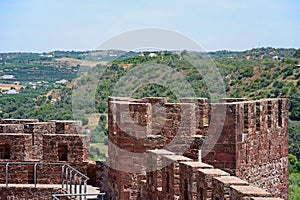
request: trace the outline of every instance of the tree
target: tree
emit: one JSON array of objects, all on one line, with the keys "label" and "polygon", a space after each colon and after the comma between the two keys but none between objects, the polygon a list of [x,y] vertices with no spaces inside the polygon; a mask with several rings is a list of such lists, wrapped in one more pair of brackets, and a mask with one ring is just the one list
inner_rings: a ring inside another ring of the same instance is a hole
[{"label": "tree", "polygon": [[300,49],[298,49],[298,51],[297,49],[293,55],[294,58],[300,58]]}]

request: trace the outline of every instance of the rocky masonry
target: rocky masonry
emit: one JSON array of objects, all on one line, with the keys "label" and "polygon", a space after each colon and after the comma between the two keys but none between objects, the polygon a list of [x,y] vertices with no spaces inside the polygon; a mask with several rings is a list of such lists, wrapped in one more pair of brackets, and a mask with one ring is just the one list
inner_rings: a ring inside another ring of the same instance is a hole
[{"label": "rocky masonry", "polygon": [[[108,115],[109,129],[109,156],[108,161],[109,165],[106,188],[110,199],[212,199],[239,199],[255,197],[280,197],[288,200],[288,123],[287,99],[266,99],[254,101],[247,101],[247,99],[221,99],[219,103],[210,104],[206,98],[188,98],[180,99],[180,103],[168,103],[167,98],[150,98],[138,99],[111,97],[109,101],[109,111]],[[206,177],[207,172],[192,171],[202,167],[207,168],[207,164],[215,168],[212,174]],[[249,194],[246,193],[245,185],[253,187],[253,193]],[[188,160],[198,162],[198,168],[193,168],[193,164],[186,164]],[[224,179],[213,178],[225,175],[231,177]],[[199,150],[201,150],[201,160],[199,160]],[[183,167],[182,161],[187,165]],[[166,164],[164,160],[170,160]],[[262,189],[256,189],[256,185]],[[158,163],[154,159],[159,159]],[[182,155],[176,156],[171,154]]]},{"label": "rocky masonry", "polygon": [[[81,123],[77,121],[56,121],[42,122],[32,119],[2,119],[0,126],[0,162],[23,162],[68,163],[91,178],[89,183],[98,186],[102,192],[106,192],[106,199],[135,200],[171,199],[194,200],[202,199],[223,200],[273,200],[288,199],[288,122],[287,99],[267,99],[252,101],[245,99],[221,99],[219,103],[210,103],[204,98],[181,98],[178,103],[169,103],[167,98],[151,98],[137,99],[118,97],[110,97],[108,102],[109,156],[105,162],[89,162],[89,136],[82,134]],[[9,179],[10,183],[26,184],[22,188],[18,185],[6,187],[0,185],[1,199],[7,199],[3,194],[18,195],[28,199],[36,199],[35,194],[41,196],[55,189],[29,189],[25,186],[33,183],[33,165],[25,165],[21,164],[9,165]],[[49,165],[37,165],[37,180],[39,184],[61,183],[61,166]],[[5,182],[5,165],[1,164],[0,169],[0,184]]]},{"label": "rocky masonry", "polygon": [[[38,120],[32,119],[2,119],[0,127],[0,160],[2,163],[9,162],[33,162],[56,163],[68,163],[74,167],[81,170],[86,174],[90,173],[91,171],[95,174],[95,163],[89,161],[89,136],[81,133],[81,122],[75,121],[62,121],[38,122]],[[33,165],[11,164],[9,167],[9,181],[12,183],[33,183]],[[61,183],[61,165],[37,165],[37,179],[38,183],[45,183],[49,184],[56,183]],[[5,164],[0,164],[0,183],[5,183]],[[92,175],[91,182],[95,182],[95,175]]]}]

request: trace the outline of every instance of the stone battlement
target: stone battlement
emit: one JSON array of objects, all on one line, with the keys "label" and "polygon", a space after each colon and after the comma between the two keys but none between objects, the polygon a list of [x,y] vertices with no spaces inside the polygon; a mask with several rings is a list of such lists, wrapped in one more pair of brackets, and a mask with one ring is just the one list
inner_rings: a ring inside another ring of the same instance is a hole
[{"label": "stone battlement", "polygon": [[0,126],[0,161],[35,161],[54,162],[65,161],[71,163],[89,161],[89,139],[88,135],[83,135],[81,129],[81,121],[67,121],[55,120],[47,122],[40,122],[34,119],[2,119]]},{"label": "stone battlement", "polygon": [[[149,150],[158,149],[164,149],[175,154],[183,156],[191,161],[201,161],[225,172],[229,175],[239,177],[253,186],[257,186],[269,192],[275,197],[288,198],[288,101],[284,98],[249,101],[245,99],[232,98],[228,99],[221,99],[219,103],[209,103],[207,98],[182,98],[179,103],[169,103],[167,98],[147,98],[139,99],[110,97],[108,102],[109,108],[108,118],[109,136],[109,157],[107,162],[112,169],[108,170],[108,190],[112,199],[137,199],[147,190],[143,187],[150,184],[139,180],[147,180],[147,174],[149,170],[149,163],[146,158]],[[182,177],[178,181],[179,174],[174,174],[176,170],[172,170],[168,176],[176,177],[173,182],[167,182],[157,183],[157,192],[163,194],[164,183],[168,185],[166,190],[171,192],[162,199],[172,199],[176,196],[182,195],[178,187]],[[168,164],[164,164],[161,169],[154,173],[163,174],[170,166],[174,168],[174,164],[170,160]],[[236,195],[240,194],[240,190],[236,189]],[[163,158],[162,163],[166,162],[167,158]],[[174,157],[173,154],[165,157]],[[175,168],[179,169],[179,163]]]},{"label": "stone battlement", "polygon": [[[56,120],[47,122],[40,122],[34,119],[2,119],[0,125],[0,162],[55,162],[68,163],[91,178],[90,183],[98,185],[102,192],[106,192],[106,198],[125,200],[180,199],[184,200],[197,199],[227,200],[231,199],[242,200],[275,200],[288,199],[288,101],[284,98],[251,101],[235,98],[221,99],[219,103],[211,103],[205,98],[181,98],[178,103],[170,103],[167,98],[149,98],[137,99],[118,97],[109,97],[108,106],[108,150],[109,156],[106,162],[89,162],[89,135],[82,134],[81,122]],[[24,165],[22,163],[9,165],[9,183],[31,184],[33,179],[33,165]],[[60,182],[61,167],[39,165],[37,177],[38,183],[48,184]],[[5,164],[0,164],[0,183],[5,183]]]},{"label": "stone battlement", "polygon": [[[81,121],[72,121],[54,120],[47,122],[40,122],[34,119],[2,119],[0,126],[0,183],[5,183],[6,162],[19,162],[19,164],[9,164],[9,183],[19,183],[26,184],[33,183],[34,162],[53,163],[67,163],[87,175],[91,176],[90,182],[95,182],[95,163],[89,161],[90,144],[89,135],[82,134],[81,125]],[[61,184],[61,165],[37,165],[37,181],[41,184]],[[26,165],[21,163],[24,162],[32,162],[32,165]]]}]

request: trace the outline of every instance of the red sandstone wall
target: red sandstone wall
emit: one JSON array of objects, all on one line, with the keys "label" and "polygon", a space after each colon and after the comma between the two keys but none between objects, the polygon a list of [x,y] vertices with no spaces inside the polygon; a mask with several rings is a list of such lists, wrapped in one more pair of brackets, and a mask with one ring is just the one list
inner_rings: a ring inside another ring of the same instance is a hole
[{"label": "red sandstone wall", "polygon": [[31,145],[32,141],[32,137],[31,134],[8,133],[0,133],[0,145],[8,144],[10,147],[10,152],[9,150],[10,158],[8,159],[0,159],[0,161],[27,161],[31,159],[32,152]]},{"label": "red sandstone wall", "polygon": [[[41,161],[46,162],[55,162],[64,163],[67,161],[70,165],[90,177],[89,184],[95,184],[96,180],[96,166],[94,162],[89,162],[89,136],[81,134],[81,128],[76,127],[81,124],[76,121],[63,121],[39,122],[36,120],[12,119],[5,119],[1,121],[0,136],[1,136],[0,145],[9,145],[9,149],[10,159],[0,159],[1,162],[21,162],[25,161],[30,162],[37,162]],[[8,183],[33,183],[34,171],[34,165],[9,164]],[[37,183],[42,184],[42,183],[49,184],[55,183],[60,184],[61,182],[61,177],[62,165],[37,165]],[[64,143],[67,147],[67,160],[63,161],[59,161],[59,151],[58,146]],[[0,183],[5,183],[5,163],[0,166]]]},{"label": "red sandstone wall", "polygon": [[211,118],[207,135],[204,139],[204,143],[211,144],[216,143],[212,146],[212,150],[210,145],[205,145],[201,147],[204,157],[202,158],[203,162],[210,164],[217,168],[222,169],[232,174],[236,173],[235,172],[236,164],[236,138],[239,131],[238,129],[237,110],[237,104],[210,104],[210,118]]},{"label": "red sandstone wall", "polygon": [[37,122],[35,123],[28,123],[24,125],[24,129],[23,132],[28,134],[32,134],[32,155],[31,159],[36,160],[42,160],[43,158],[43,134],[54,134],[55,132],[55,123],[53,122]]},{"label": "red sandstone wall", "polygon": [[244,140],[243,142],[240,137],[237,144],[237,168],[236,175],[260,187],[265,188],[274,195],[288,200],[288,104],[287,99],[272,99],[267,100],[252,102],[241,104],[241,114],[244,119],[242,124],[244,128]]},{"label": "red sandstone wall", "polygon": [[[192,135],[195,135],[195,108],[194,104],[186,103],[175,104],[167,103],[167,100],[162,98],[148,98],[141,100],[136,100],[124,101],[112,97],[109,102],[109,158],[110,166],[120,171],[109,169],[110,182],[112,191],[111,192],[112,197],[119,199],[127,198],[134,199],[138,198],[138,192],[140,188],[138,180],[145,179],[146,157],[145,151],[153,149],[159,149],[163,147],[173,152],[183,152],[189,149],[189,145],[192,141]],[[165,114],[161,116],[162,110]]]},{"label": "red sandstone wall", "polygon": [[[201,162],[193,161],[188,161],[189,159],[185,157],[172,154],[172,152],[168,152],[165,150],[155,150],[150,152],[149,162],[153,162],[153,158],[161,158],[164,161],[173,161],[166,167],[159,173],[147,173],[147,181],[143,180],[140,181],[140,189],[138,199],[142,200],[147,199],[172,200],[176,199],[191,200],[244,200],[248,199],[271,200],[284,200],[279,198],[272,198],[270,193],[260,188],[251,185],[247,182],[237,177],[228,175],[230,174],[220,169],[215,169],[211,166]],[[129,196],[123,196],[127,199],[133,199]],[[162,182],[162,188],[157,183]],[[160,159],[155,160],[159,162]]]},{"label": "red sandstone wall", "polygon": [[[204,161],[231,174],[236,175],[261,187],[266,188],[276,196],[287,198],[287,122],[287,100],[272,99],[248,102],[244,99],[223,99],[220,104],[207,104],[207,99],[182,99],[180,104],[170,104],[163,98],[147,98],[140,100],[136,100],[128,98],[109,98],[109,105],[109,162],[113,168],[128,166],[128,170],[146,164],[143,153],[137,159],[125,151],[142,153],[150,149],[158,149],[165,148],[173,152],[181,152],[185,147],[184,155],[197,161],[199,149],[205,154]],[[110,169],[108,173],[111,178],[107,183],[111,185],[111,198],[134,199],[146,196],[139,194],[137,190],[149,191],[148,183],[153,181],[153,177],[139,183],[136,181],[145,177],[130,173]],[[207,147],[217,137],[216,143],[212,149]],[[270,172],[266,178],[265,169]],[[267,146],[271,147],[270,150],[263,149]],[[266,138],[277,138],[270,141]],[[277,142],[283,140],[283,145]],[[275,182],[278,178],[280,182]]]},{"label": "red sandstone wall", "polygon": [[[18,186],[14,185],[16,186],[11,186],[7,188],[4,186],[0,186],[0,199],[3,200],[52,200],[52,194],[63,194],[66,192],[59,188],[38,187],[36,188],[28,186]],[[59,198],[62,200],[67,200],[71,198],[64,197]]]},{"label": "red sandstone wall", "polygon": [[24,125],[22,124],[0,124],[0,133],[24,133]]}]

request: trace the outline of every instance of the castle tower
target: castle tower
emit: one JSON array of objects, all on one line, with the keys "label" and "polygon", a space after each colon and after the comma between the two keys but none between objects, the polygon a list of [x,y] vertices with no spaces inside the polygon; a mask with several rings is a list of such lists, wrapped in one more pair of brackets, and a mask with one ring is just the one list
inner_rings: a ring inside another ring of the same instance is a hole
[{"label": "castle tower", "polygon": [[200,154],[202,161],[215,167],[221,169],[250,183],[266,190],[276,197],[288,198],[288,104],[287,99],[266,99],[254,101],[248,101],[244,99],[221,99],[219,103],[209,104],[207,99],[201,98],[188,98],[180,99],[180,103],[169,103],[166,98],[146,98],[142,99],[120,98],[110,97],[109,104],[108,122],[109,126],[109,184],[110,190],[109,194],[112,199],[139,199],[140,180],[144,179],[148,169],[147,162],[147,150],[161,149],[163,148],[178,155],[182,155],[194,160],[198,160]]}]

